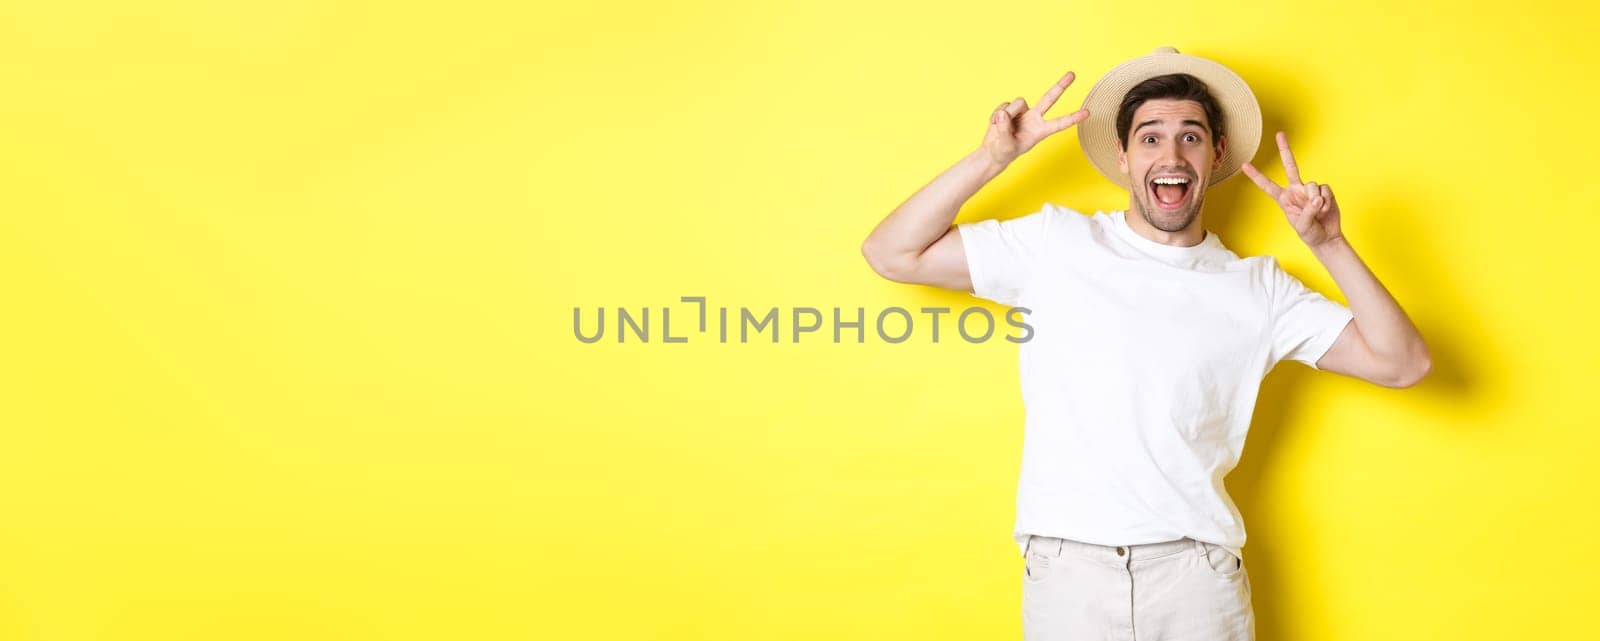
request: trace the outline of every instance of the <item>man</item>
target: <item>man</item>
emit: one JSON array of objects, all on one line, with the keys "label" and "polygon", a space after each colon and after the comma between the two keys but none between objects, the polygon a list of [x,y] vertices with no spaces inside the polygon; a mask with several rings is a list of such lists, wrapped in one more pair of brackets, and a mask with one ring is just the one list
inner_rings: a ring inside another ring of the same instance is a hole
[{"label": "man", "polygon": [[[1259,106],[1243,79],[1216,62],[1164,48],[1116,67],[1091,90],[1079,112],[1048,120],[1043,117],[1075,77],[1070,71],[1030,109],[1020,97],[995,109],[981,146],[925,186],[881,221],[864,242],[862,252],[875,272],[897,282],[933,285],[1028,309],[1035,336],[1018,348],[1026,419],[1014,535],[1024,558],[1023,627],[1025,639],[1254,639],[1254,617],[1242,551],[1246,536],[1241,518],[1222,481],[1240,458],[1260,382],[1276,363],[1285,359],[1395,388],[1415,385],[1431,368],[1429,352],[1411,321],[1357,255],[1340,228],[1340,209],[1329,186],[1302,181],[1284,134],[1276,136],[1288,183],[1280,187],[1248,163],[1262,135]],[[960,206],[1020,155],[1053,134],[1079,123],[1079,139],[1094,166],[1130,192],[1129,210],[1087,215],[1049,203],[1032,215],[951,226]],[[1306,287],[1267,256],[1239,258],[1202,224],[1205,191],[1241,169],[1279,205],[1294,230],[1346,294],[1347,308]]]}]

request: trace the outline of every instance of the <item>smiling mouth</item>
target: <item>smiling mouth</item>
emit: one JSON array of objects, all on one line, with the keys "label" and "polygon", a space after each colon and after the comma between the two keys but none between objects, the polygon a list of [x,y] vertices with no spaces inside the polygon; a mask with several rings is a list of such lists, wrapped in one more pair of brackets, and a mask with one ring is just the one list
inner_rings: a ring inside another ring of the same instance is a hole
[{"label": "smiling mouth", "polygon": [[1170,210],[1176,210],[1181,208],[1188,202],[1190,193],[1193,189],[1193,181],[1187,176],[1164,176],[1151,179],[1147,185],[1153,201],[1159,209]]}]

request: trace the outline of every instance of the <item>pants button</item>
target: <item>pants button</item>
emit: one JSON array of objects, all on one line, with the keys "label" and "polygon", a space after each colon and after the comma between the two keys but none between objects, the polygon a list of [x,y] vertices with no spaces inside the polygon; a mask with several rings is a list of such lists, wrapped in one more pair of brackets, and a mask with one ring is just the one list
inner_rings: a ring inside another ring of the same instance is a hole
[{"label": "pants button", "polygon": [[1125,549],[1122,547],[1118,547],[1116,551],[1118,555],[1119,556],[1123,556],[1125,553]]}]

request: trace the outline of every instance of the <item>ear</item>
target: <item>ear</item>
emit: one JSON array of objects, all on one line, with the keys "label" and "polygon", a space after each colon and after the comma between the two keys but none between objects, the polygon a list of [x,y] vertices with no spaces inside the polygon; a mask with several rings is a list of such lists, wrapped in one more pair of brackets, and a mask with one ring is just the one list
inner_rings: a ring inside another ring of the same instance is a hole
[{"label": "ear", "polygon": [[1121,172],[1125,174],[1129,172],[1127,162],[1125,149],[1119,140],[1118,147],[1118,165]]},{"label": "ear", "polygon": [[1213,170],[1220,168],[1226,151],[1227,143],[1227,138],[1225,135],[1217,138],[1217,142],[1215,150],[1214,166]]}]

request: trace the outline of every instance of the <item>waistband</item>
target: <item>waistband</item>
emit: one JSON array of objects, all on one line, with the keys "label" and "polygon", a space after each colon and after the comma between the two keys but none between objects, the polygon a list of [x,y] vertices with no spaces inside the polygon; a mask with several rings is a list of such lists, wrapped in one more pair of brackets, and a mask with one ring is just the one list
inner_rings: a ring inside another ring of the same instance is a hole
[{"label": "waistband", "polygon": [[1068,539],[1039,535],[1028,535],[1024,554],[1036,551],[1056,557],[1067,554],[1115,567],[1126,567],[1130,564],[1175,555],[1192,549],[1204,555],[1205,551],[1202,542],[1189,537],[1168,541],[1120,546],[1103,545]]}]

